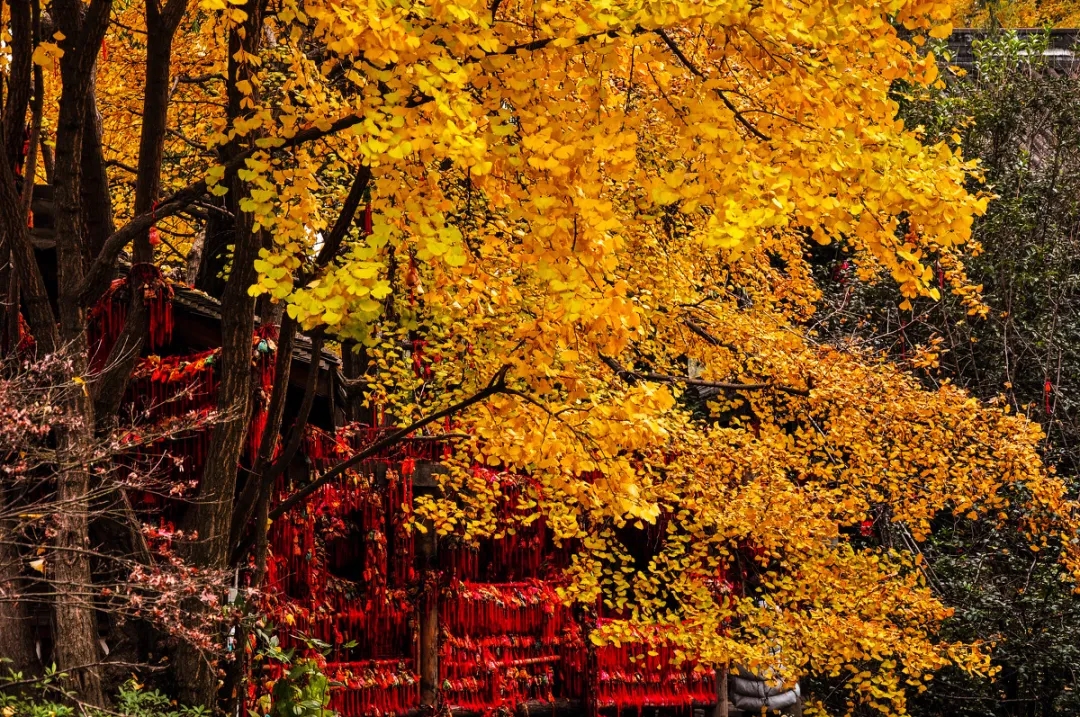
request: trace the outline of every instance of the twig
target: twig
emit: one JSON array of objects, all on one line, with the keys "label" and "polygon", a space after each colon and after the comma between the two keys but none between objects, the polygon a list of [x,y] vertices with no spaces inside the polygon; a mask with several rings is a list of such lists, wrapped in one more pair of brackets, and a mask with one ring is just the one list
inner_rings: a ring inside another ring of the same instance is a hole
[{"label": "twig", "polygon": [[[655,32],[679,60],[689,71],[700,79],[706,80],[707,76],[691,62],[669,35],[662,28],[658,28]],[[714,89],[724,104],[733,114],[736,120],[748,131],[756,137],[764,141],[770,141],[770,138],[761,132],[751,123],[745,117],[737,107],[732,103],[723,90]]]},{"label": "twig", "polygon": [[503,365],[484,388],[459,402],[430,415],[394,432],[385,438],[377,441],[350,458],[341,462],[318,478],[293,494],[270,513],[270,519],[274,520],[282,516],[317,490],[352,467],[405,439],[408,435],[434,422],[477,404],[493,396],[508,391],[505,381],[510,365]]},{"label": "twig", "polygon": [[611,357],[600,355],[601,360],[615,372],[617,376],[632,385],[640,381],[648,381],[671,384],[678,383],[699,387],[738,391],[751,391],[772,389],[793,395],[810,396],[809,390],[789,387],[768,382],[750,383],[714,382],[650,372],[641,372],[628,370]]}]

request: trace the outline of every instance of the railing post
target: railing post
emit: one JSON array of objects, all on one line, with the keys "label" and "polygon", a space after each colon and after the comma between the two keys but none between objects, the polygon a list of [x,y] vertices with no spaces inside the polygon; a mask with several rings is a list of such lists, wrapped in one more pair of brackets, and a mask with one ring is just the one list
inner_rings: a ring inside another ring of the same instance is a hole
[{"label": "railing post", "polygon": [[437,538],[433,524],[427,523],[423,533],[417,531],[416,544],[422,590],[419,607],[419,661],[418,670],[420,677],[420,701],[422,707],[436,707],[438,700],[438,691],[439,669],[438,663],[439,647],[439,619],[438,615],[439,591],[437,565]]},{"label": "railing post", "polygon": [[714,713],[714,717],[729,717],[728,686],[728,666],[726,663],[716,671],[716,684],[717,704]]}]

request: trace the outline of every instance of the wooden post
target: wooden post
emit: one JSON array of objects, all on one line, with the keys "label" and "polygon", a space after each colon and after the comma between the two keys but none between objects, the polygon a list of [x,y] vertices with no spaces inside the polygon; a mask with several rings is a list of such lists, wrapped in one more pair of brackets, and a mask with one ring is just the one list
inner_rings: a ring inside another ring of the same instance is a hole
[{"label": "wooden post", "polygon": [[728,686],[728,665],[726,664],[716,671],[716,684],[717,704],[714,713],[714,717],[729,717]]},{"label": "wooden post", "polygon": [[428,522],[425,526],[427,532],[421,533],[417,530],[416,543],[422,589],[420,603],[418,607],[419,645],[420,702],[422,707],[434,708],[438,701],[438,691],[439,669],[438,665],[439,633],[438,603],[439,599],[436,568],[437,540],[434,526]]}]

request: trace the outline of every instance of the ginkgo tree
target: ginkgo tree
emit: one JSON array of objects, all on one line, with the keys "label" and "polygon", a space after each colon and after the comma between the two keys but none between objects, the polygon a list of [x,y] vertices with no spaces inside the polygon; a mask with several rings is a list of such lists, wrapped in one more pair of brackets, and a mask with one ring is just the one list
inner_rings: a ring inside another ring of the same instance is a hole
[{"label": "ginkgo tree", "polygon": [[[982,306],[962,267],[970,226],[989,200],[963,188],[974,167],[944,144],[927,145],[897,118],[893,82],[935,83],[936,58],[919,52],[926,36],[947,36],[950,4],[920,0],[857,2],[402,1],[118,0],[12,0],[0,194],[0,237],[17,279],[17,296],[41,351],[73,350],[72,372],[88,389],[70,400],[86,421],[60,437],[60,453],[75,458],[94,432],[106,432],[147,334],[146,309],[136,300],[105,371],[90,376],[85,317],[127,254],[135,263],[187,263],[195,284],[222,299],[220,415],[186,526],[200,537],[189,559],[208,569],[226,569],[251,542],[265,555],[265,528],[339,468],[271,511],[272,456],[285,402],[279,396],[255,467],[237,475],[252,397],[250,349],[255,319],[280,322],[280,354],[288,356],[297,332],[339,342],[365,395],[405,428],[450,415],[459,435],[441,497],[420,506],[437,530],[469,538],[507,528],[492,522],[499,487],[471,469],[477,464],[531,476],[529,503],[563,539],[580,543],[564,594],[567,601],[605,601],[627,619],[597,639],[619,639],[620,625],[657,624],[686,652],[710,664],[770,664],[778,648],[792,672],[850,676],[851,703],[903,713],[904,695],[945,664],[984,669],[981,646],[941,643],[933,635],[948,611],[927,588],[917,550],[887,550],[852,537],[874,521],[906,531],[915,547],[936,515],[958,512],[996,520],[1006,487],[1024,489],[1032,541],[1057,539],[1074,528],[1062,485],[1037,460],[1038,429],[1000,407],[981,405],[950,385],[931,392],[880,358],[819,344],[810,327],[818,294],[805,253],[812,244],[843,243],[865,274],[890,273],[906,298],[940,296],[936,268],[975,314]],[[56,199],[59,299],[51,306],[26,228],[30,192],[15,179],[26,126],[30,140],[26,168],[49,179]],[[100,702],[91,615],[57,595],[58,659],[86,700]],[[207,657],[190,648],[177,656],[185,699],[210,702],[215,684]],[[78,508],[89,493],[89,476],[74,459],[57,482],[64,501]],[[732,593],[722,580],[751,545],[756,586]],[[57,549],[86,543],[85,510],[63,516]],[[663,535],[644,566],[629,553],[635,530]],[[85,583],[90,563],[76,552],[63,568]],[[371,232],[355,225],[360,205],[372,208]],[[405,361],[402,340],[422,352]]]}]

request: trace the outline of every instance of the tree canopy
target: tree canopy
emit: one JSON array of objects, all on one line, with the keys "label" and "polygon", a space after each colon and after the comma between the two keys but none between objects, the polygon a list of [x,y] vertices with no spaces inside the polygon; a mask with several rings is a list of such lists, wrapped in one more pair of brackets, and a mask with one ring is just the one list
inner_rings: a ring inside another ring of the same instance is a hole
[{"label": "tree canopy", "polygon": [[[56,312],[44,310],[10,171],[0,178],[4,234],[41,349],[85,342],[85,315],[126,253],[137,263],[183,264],[199,251],[195,283],[223,300],[221,413],[190,524],[202,541],[192,560],[221,569],[231,557],[236,494],[262,477],[236,475],[252,388],[247,375],[256,309],[264,322],[284,306],[283,324],[365,355],[364,394],[400,426],[450,409],[455,442],[443,497],[420,506],[439,532],[468,538],[509,528],[493,523],[498,484],[476,465],[528,475],[534,487],[526,503],[565,539],[581,543],[563,596],[590,604],[599,598],[629,622],[663,624],[679,647],[709,663],[769,663],[779,648],[785,664],[802,673],[849,677],[850,705],[903,713],[906,696],[945,664],[985,670],[981,646],[940,640],[936,629],[949,610],[928,587],[918,547],[940,514],[1002,521],[1010,501],[1021,500],[1032,545],[1075,533],[1064,485],[1039,460],[1040,429],[1002,404],[984,404],[948,382],[930,390],[881,355],[820,337],[815,325],[820,289],[812,268],[815,246],[842,245],[860,276],[887,275],[899,286],[901,306],[951,290],[974,316],[986,311],[963,266],[973,223],[990,198],[968,186],[976,167],[946,141],[931,141],[898,118],[895,83],[935,84],[939,66],[924,41],[948,35],[951,5],[937,2],[669,2],[492,0],[453,2],[202,0],[135,3],[12,0],[12,76],[25,85],[23,107],[5,111],[5,147],[20,138],[32,85],[37,87],[41,133],[56,136],[54,183],[61,287]],[[77,402],[100,432],[125,366],[119,355]],[[906,537],[892,548],[865,538],[885,525]],[[725,578],[742,570],[753,576],[745,593],[732,591]],[[352,225],[359,204],[371,206],[371,233]],[[99,139],[101,177],[83,158]],[[1076,576],[1080,565],[1067,540],[1063,564]],[[86,479],[60,479],[78,501]],[[633,548],[654,534],[648,555]],[[90,375],[86,356],[72,375]]]}]

